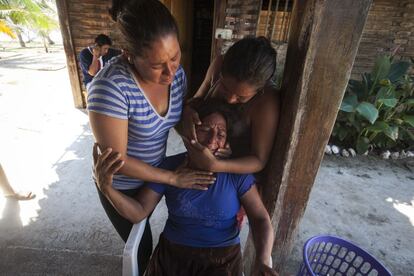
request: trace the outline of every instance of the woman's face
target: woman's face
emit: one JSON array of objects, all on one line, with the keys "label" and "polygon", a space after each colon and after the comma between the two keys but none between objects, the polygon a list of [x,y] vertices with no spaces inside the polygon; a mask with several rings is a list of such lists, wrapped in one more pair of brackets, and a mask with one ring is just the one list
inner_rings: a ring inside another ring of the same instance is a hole
[{"label": "woman's face", "polygon": [[218,149],[225,147],[227,136],[227,126],[225,118],[219,113],[212,113],[204,118],[201,125],[196,127],[196,132],[199,143],[206,147],[214,154]]},{"label": "woman's face", "polygon": [[242,82],[238,81],[234,78],[229,76],[223,76],[219,81],[219,83],[216,88],[218,90],[216,95],[224,99],[227,103],[232,104],[239,104],[246,103],[256,95],[258,90],[258,87],[253,86],[246,82]]},{"label": "woman's face", "polygon": [[176,35],[172,34],[163,37],[151,43],[150,47],[145,48],[143,54],[134,58],[133,60],[134,66],[140,76],[144,81],[164,85],[170,85],[173,80],[180,63],[181,55],[180,47]]}]

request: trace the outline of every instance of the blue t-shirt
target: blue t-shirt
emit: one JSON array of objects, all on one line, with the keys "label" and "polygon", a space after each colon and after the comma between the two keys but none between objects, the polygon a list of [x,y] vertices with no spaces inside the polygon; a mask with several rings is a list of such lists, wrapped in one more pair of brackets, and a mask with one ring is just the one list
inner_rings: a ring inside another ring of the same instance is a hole
[{"label": "blue t-shirt", "polygon": [[[163,116],[159,115],[147,99],[141,88],[132,75],[128,64],[120,57],[115,57],[108,65],[103,68],[93,80],[90,85],[88,93],[88,110],[109,116],[117,119],[128,120],[128,131],[127,152],[128,156],[138,159],[152,166],[158,166],[165,157],[167,139],[169,130],[180,120],[181,112],[186,89],[186,77],[183,68],[179,67],[170,86],[169,97],[169,105],[167,113]],[[119,190],[134,189],[142,185],[144,181],[119,174],[118,174],[113,177],[113,187]]]},{"label": "blue t-shirt", "polygon": [[[168,218],[163,233],[165,238],[174,243],[194,247],[222,247],[237,244],[240,242],[236,216],[240,208],[240,198],[254,185],[255,181],[254,177],[250,174],[217,173],[215,183],[211,185],[207,191],[188,189],[180,189],[168,185],[151,183],[146,186],[160,195],[165,195],[168,212]],[[161,165],[162,168],[174,169],[183,162],[185,158],[185,154],[181,154],[167,157]]]},{"label": "blue t-shirt", "polygon": [[[93,59],[92,49],[89,47],[87,47],[80,52],[79,56],[80,62],[80,66],[82,71],[83,77],[83,81],[85,86],[90,82],[91,82],[94,77],[95,76],[92,76],[88,73],[89,67],[92,63]],[[121,54],[121,51],[116,49],[110,48],[109,47],[108,53],[104,56],[102,56],[102,61],[104,67],[110,59]]]}]

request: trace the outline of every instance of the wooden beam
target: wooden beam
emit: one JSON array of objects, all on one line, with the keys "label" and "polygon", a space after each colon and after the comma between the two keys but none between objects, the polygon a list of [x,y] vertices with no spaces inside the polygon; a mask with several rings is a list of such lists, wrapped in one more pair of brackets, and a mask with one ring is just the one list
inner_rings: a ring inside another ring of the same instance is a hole
[{"label": "wooden beam", "polygon": [[81,83],[77,68],[77,60],[76,53],[72,37],[68,12],[67,0],[57,0],[56,2],[59,20],[63,41],[66,57],[67,65],[73,96],[75,107],[80,108],[85,108],[86,106],[82,92]]},{"label": "wooden beam", "polygon": [[[264,203],[271,216],[275,232],[275,240],[273,252],[274,267],[282,272],[292,248],[293,238],[305,210],[314,181],[324,153],[324,148],[328,141],[340,106],[351,71],[367,16],[372,0],[296,0],[292,16],[292,27],[289,36],[289,41],[282,87],[282,106],[278,131],[271,159],[267,169],[267,182],[262,186]],[[252,247],[251,243],[247,247],[249,251]]]},{"label": "wooden beam", "polygon": [[188,83],[191,83],[191,75],[192,53],[193,31],[193,1],[185,0],[175,0],[173,1],[169,0],[171,8],[170,11],[175,18],[179,29],[179,40],[181,48],[182,55],[181,62],[187,75]]},{"label": "wooden beam", "polygon": [[[260,17],[261,17],[260,15],[262,8],[263,1],[261,0],[259,0],[257,6],[256,5],[257,9],[257,17],[254,28],[254,36],[257,36],[257,29],[260,23]],[[268,1],[271,2],[271,0]]]},{"label": "wooden beam", "polygon": [[214,6],[213,23],[211,51],[211,61],[213,61],[216,56],[220,54],[222,44],[222,40],[215,39],[215,30],[218,28],[224,28],[225,24],[226,12],[227,0],[214,0]]}]

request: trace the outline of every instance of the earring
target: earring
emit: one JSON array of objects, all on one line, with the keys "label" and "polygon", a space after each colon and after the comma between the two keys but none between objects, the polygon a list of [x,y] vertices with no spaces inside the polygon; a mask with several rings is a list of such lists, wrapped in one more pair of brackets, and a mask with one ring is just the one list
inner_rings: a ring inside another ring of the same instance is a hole
[{"label": "earring", "polygon": [[128,56],[128,62],[131,64],[133,64],[132,57],[130,56]]}]

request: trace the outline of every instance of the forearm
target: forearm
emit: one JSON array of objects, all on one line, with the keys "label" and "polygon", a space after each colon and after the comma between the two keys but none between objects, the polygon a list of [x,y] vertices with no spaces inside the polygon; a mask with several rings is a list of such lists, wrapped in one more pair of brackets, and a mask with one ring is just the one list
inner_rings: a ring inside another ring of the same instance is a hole
[{"label": "forearm", "polygon": [[128,220],[133,223],[138,223],[142,220],[149,215],[150,211],[145,209],[139,201],[130,197],[125,195],[112,187],[107,187],[101,190],[106,197],[121,216],[122,216]]},{"label": "forearm", "polygon": [[184,136],[184,128],[185,120],[191,119],[195,111],[193,109],[190,105],[191,104],[185,104],[183,109],[180,121],[176,124],[174,128],[180,136]]},{"label": "forearm", "polygon": [[250,173],[255,173],[261,171],[265,166],[265,162],[256,156],[254,155],[250,155],[238,158],[230,159],[225,159],[217,160],[216,164],[213,165],[212,172],[223,172],[243,174]]},{"label": "forearm", "polygon": [[192,98],[184,105],[180,122],[177,124],[175,128],[178,133],[181,137],[185,137],[189,139],[194,138],[191,136],[195,136],[194,130],[195,131],[194,127],[200,122],[198,116],[197,112],[195,110],[194,106],[200,104],[200,101],[196,99]]},{"label": "forearm", "polygon": [[271,255],[274,239],[273,229],[270,222],[270,219],[266,218],[262,218],[264,219],[249,220],[250,222],[253,238],[253,240],[256,252],[256,260],[265,264],[269,266],[269,262]]},{"label": "forearm", "polygon": [[146,182],[152,182],[173,185],[174,172],[154,167],[142,161],[132,157],[127,156],[121,159],[125,162],[123,166],[119,171],[120,173],[133,178],[139,179]]},{"label": "forearm", "polygon": [[100,62],[98,57],[94,56],[93,55],[93,59],[91,65],[89,67],[88,72],[91,76],[95,76],[99,70],[100,66]]}]

